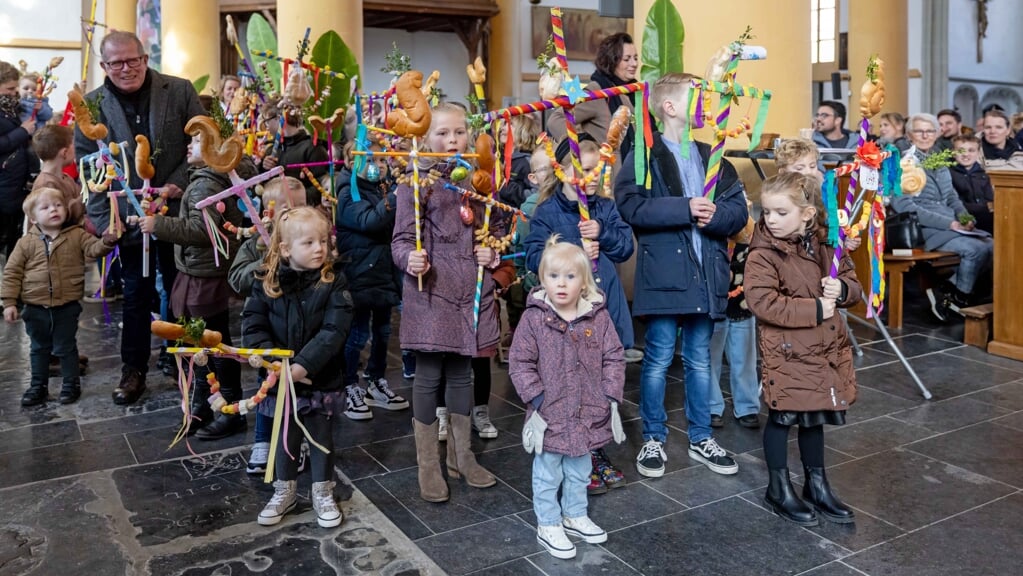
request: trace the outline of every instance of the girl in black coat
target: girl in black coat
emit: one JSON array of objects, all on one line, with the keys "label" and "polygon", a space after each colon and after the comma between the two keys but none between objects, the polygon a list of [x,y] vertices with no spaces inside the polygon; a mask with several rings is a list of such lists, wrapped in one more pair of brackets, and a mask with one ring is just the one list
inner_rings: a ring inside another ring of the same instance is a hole
[{"label": "girl in black coat", "polygon": [[[295,351],[289,369],[295,392],[292,409],[287,413],[287,436],[276,447],[275,494],[257,518],[260,525],[275,525],[296,506],[297,457],[304,430],[308,431],[311,445],[312,502],[320,527],[337,527],[343,518],[333,498],[334,468],[333,418],[341,405],[343,360],[341,353],[352,320],[352,304],[345,276],[332,261],[329,238],[331,223],[316,208],[302,207],[282,213],[273,232],[265,261],[243,313],[243,345],[252,348],[282,348]],[[278,394],[276,401],[283,401],[283,396]],[[283,376],[279,386],[286,385]]]}]

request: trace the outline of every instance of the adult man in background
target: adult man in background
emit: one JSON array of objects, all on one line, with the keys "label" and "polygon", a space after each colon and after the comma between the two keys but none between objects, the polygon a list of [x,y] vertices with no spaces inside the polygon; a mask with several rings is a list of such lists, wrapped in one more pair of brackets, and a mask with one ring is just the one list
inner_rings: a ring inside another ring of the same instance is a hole
[{"label": "adult man in background", "polygon": [[937,115],[940,131],[940,136],[936,142],[934,151],[939,152],[953,148],[952,139],[961,134],[962,119],[960,113],[953,109],[945,109],[940,111]]},{"label": "adult man in background", "polygon": [[[856,133],[845,129],[846,109],[843,104],[833,101],[824,101],[819,105],[815,117],[815,130],[813,141],[819,149],[856,149],[858,142],[858,137]],[[823,154],[821,160],[825,162],[837,162],[842,160],[843,156],[832,154]]]}]

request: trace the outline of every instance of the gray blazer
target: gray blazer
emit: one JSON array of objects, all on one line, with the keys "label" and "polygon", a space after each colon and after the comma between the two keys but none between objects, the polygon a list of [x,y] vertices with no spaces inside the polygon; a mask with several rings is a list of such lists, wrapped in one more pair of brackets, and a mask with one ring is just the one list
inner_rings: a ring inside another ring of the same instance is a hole
[{"label": "gray blazer", "polygon": [[[159,152],[154,163],[155,176],[150,183],[155,188],[172,182],[184,192],[189,182],[186,158],[191,137],[184,133],[185,124],[195,115],[207,115],[191,82],[183,79],[161,74],[151,69],[147,72],[152,76],[150,89],[149,134],[151,149]],[[128,142],[127,151],[131,173],[130,185],[134,190],[142,187],[142,181],[134,172],[134,137],[125,115],[116,97],[105,84],[85,95],[89,101],[101,96],[100,118],[94,120],[105,124],[109,131],[107,142]],[[109,224],[110,206],[106,194],[91,194],[87,206],[87,214],[98,230],[105,231]],[[97,151],[97,144],[75,129],[75,152],[78,159]],[[130,244],[142,242],[138,228],[129,228],[121,242]],[[122,218],[134,214],[125,198],[118,198],[119,212]],[[177,215],[179,200],[170,206],[169,214]]]}]

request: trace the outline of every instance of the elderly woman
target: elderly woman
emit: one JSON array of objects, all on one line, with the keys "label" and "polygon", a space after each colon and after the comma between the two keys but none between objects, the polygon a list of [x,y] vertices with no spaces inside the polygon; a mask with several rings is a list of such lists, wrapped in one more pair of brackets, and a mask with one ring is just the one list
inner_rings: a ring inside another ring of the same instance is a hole
[{"label": "elderly woman", "polygon": [[[916,196],[905,194],[893,198],[892,207],[898,213],[915,212],[923,233],[926,250],[954,252],[959,255],[961,261],[955,274],[940,291],[933,289],[926,290],[933,314],[943,322],[948,318],[949,310],[956,312],[961,308],[969,306],[976,281],[992,265],[993,243],[989,234],[974,227],[974,222],[960,223],[959,216],[968,213],[954,189],[948,167],[926,170],[926,184]],[[939,131],[938,119],[930,114],[917,114],[911,118],[909,135],[918,159],[922,161],[932,153]]]},{"label": "elderly woman", "polygon": [[896,112],[886,112],[881,115],[881,119],[879,123],[879,138],[878,142],[883,145],[892,144],[902,153],[909,149],[911,145],[909,141],[906,137],[905,130],[906,119],[900,114]]}]

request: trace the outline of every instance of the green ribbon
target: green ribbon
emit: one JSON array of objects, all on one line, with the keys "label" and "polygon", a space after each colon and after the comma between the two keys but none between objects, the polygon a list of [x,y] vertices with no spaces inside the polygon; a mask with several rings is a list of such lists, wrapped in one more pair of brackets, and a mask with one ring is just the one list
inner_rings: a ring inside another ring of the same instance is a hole
[{"label": "green ribbon", "polygon": [[837,196],[838,192],[837,182],[834,169],[826,172],[821,191],[822,195],[822,201],[827,217],[828,235],[827,242],[829,246],[836,247],[839,245],[839,235],[838,200]]}]

